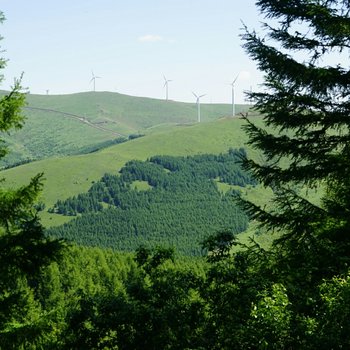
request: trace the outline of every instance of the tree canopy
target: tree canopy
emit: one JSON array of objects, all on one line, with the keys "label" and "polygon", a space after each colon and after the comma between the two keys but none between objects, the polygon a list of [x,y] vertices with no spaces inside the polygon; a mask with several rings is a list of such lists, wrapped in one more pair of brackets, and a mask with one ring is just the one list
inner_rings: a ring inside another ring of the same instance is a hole
[{"label": "tree canopy", "polygon": [[[0,188],[0,349],[201,349],[338,349],[350,347],[350,206],[349,159],[350,115],[350,73],[349,69],[350,27],[350,1],[313,0],[267,1],[260,0],[256,3],[269,22],[264,25],[266,33],[264,37],[246,28],[243,35],[244,47],[265,74],[265,91],[250,93],[249,97],[255,100],[255,109],[263,114],[264,127],[259,127],[246,115],[246,129],[252,146],[261,151],[265,157],[263,162],[257,163],[241,154],[244,167],[260,181],[274,190],[273,202],[263,207],[243,199],[239,200],[252,219],[267,231],[276,233],[272,247],[266,250],[254,241],[246,245],[240,243],[237,234],[223,230],[205,240],[202,245],[209,251],[205,261],[201,259],[178,262],[172,249],[140,247],[132,259],[126,253],[121,259],[114,251],[71,246],[63,259],[47,265],[61,253],[61,243],[45,238],[34,204],[41,187],[41,175],[35,176],[28,185],[15,190]],[[151,187],[170,179],[164,168],[180,168],[205,158],[183,159],[155,156],[152,163],[131,162],[122,175],[131,180],[127,184],[114,177],[104,177],[104,181],[93,186],[106,203],[112,200],[111,189],[123,195],[134,180],[147,181]],[[0,131],[6,131],[23,123],[20,108],[24,100],[18,81],[12,92],[0,101]],[[67,206],[85,204],[77,212],[100,210],[87,197],[81,196],[56,205],[55,210],[62,210]],[[313,202],[307,194],[312,187],[319,191],[321,200]],[[173,191],[180,186],[165,182]],[[106,187],[108,180],[115,185]],[[205,165],[205,172],[213,169]]]},{"label": "tree canopy", "polygon": [[[42,174],[39,174],[30,180],[29,184],[16,189],[7,188],[3,185],[0,189],[0,349],[15,349],[26,348],[26,344],[43,332],[42,319],[43,315],[35,299],[35,279],[38,275],[42,267],[47,265],[58,256],[61,249],[61,242],[47,240],[37,214],[37,210],[35,205],[42,186]],[[22,108],[25,102],[25,95],[22,91],[20,80],[15,80],[12,90],[0,99],[0,132],[9,132],[12,128],[17,129],[22,127],[24,119],[22,113]],[[0,138],[0,157],[4,157],[8,151],[4,142]],[[4,69],[6,65],[6,60],[0,57],[0,69]],[[4,15],[0,12],[0,22],[4,21]],[[1,75],[0,82],[5,78]]]},{"label": "tree canopy", "polygon": [[[245,169],[250,170],[259,181],[273,188],[274,198],[271,204],[263,208],[242,199],[243,206],[266,230],[277,234],[272,249],[264,255],[269,257],[269,264],[260,265],[261,273],[269,271],[268,277],[251,314],[257,320],[261,317],[258,325],[263,327],[259,342],[272,345],[276,324],[269,323],[269,316],[260,309],[259,302],[267,308],[274,298],[276,303],[283,300],[285,309],[278,325],[286,338],[281,347],[307,348],[309,343],[323,348],[349,344],[348,338],[342,340],[333,338],[330,344],[327,334],[334,331],[333,326],[328,329],[318,319],[320,310],[325,307],[320,292],[321,285],[326,286],[333,277],[347,280],[350,258],[349,174],[350,102],[350,72],[349,68],[350,30],[350,3],[346,1],[269,1],[261,0],[256,3],[269,22],[264,24],[264,37],[246,28],[242,36],[247,53],[257,62],[258,67],[265,75],[264,91],[248,94],[255,102],[255,109],[261,112],[265,123],[265,127],[258,127],[246,116],[246,130],[249,136],[249,143],[263,153],[265,160],[262,164],[246,158],[243,162]],[[314,187],[321,195],[321,201],[311,201],[306,193]],[[312,326],[320,332],[317,336],[312,330]],[[319,339],[327,340],[327,347]]]}]

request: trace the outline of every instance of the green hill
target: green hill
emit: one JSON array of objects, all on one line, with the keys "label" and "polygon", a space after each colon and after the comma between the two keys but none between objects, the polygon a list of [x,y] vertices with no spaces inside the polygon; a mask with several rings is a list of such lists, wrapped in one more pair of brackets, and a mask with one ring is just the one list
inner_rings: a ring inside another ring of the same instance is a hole
[{"label": "green hill", "polygon": [[[257,184],[236,162],[246,153],[243,149],[231,149],[227,152],[218,155],[204,154],[182,157],[166,156],[155,156],[146,161],[134,160],[127,163],[121,170],[119,175],[105,174],[103,178],[92,185],[88,192],[70,198],[64,201],[59,201],[48,211],[55,213],[76,217],[71,222],[47,231],[51,236],[69,239],[79,244],[109,247],[119,250],[133,251],[141,245],[149,247],[164,246],[174,246],[178,252],[188,255],[199,255],[203,253],[200,242],[214,232],[227,229],[238,234],[248,228],[248,218],[237,205],[234,200],[237,193]],[[219,183],[226,185],[226,191],[220,190]]]},{"label": "green hill", "polygon": [[[11,134],[2,136],[11,148],[11,153],[0,165],[8,166],[31,159],[41,159],[50,157],[86,153],[90,150],[113,142],[116,138],[133,134],[146,134],[154,129],[167,127],[172,125],[197,123],[197,108],[196,104],[129,96],[110,92],[88,92],[66,95],[27,95],[27,106],[23,109],[26,117],[26,123],[22,129]],[[206,123],[231,114],[231,107],[227,104],[201,104],[201,120]],[[242,105],[237,105],[237,112],[245,110],[250,106]]]},{"label": "green hill", "polygon": [[[26,164],[2,171],[2,175],[8,179],[7,184],[12,185],[23,184],[27,182],[29,177],[44,171],[45,183],[42,199],[46,207],[50,207],[59,199],[63,200],[71,196],[87,191],[93,182],[98,180],[106,173],[116,174],[127,161],[134,159],[145,160],[154,155],[172,155],[177,156],[210,153],[217,154],[226,151],[230,148],[244,147],[246,142],[246,136],[241,128],[243,120],[236,118],[224,118],[212,122],[190,125],[184,125],[174,126],[159,130],[154,130],[143,137],[109,147],[95,153],[57,158],[51,158]],[[44,212],[43,221],[45,225],[49,226],[63,223],[66,219]]]}]

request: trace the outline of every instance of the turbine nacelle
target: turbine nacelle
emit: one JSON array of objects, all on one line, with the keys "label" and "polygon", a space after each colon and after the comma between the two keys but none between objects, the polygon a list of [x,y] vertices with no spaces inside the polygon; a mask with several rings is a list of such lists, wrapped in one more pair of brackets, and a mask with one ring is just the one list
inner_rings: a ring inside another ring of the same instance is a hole
[{"label": "turbine nacelle", "polygon": [[198,114],[197,120],[199,124],[201,120],[200,107],[200,98],[204,97],[205,95],[206,97],[206,94],[198,95],[196,93],[192,92],[192,94],[196,97],[197,109],[197,116]]},{"label": "turbine nacelle", "polygon": [[232,89],[232,115],[234,118],[235,114],[235,94],[234,87],[235,83],[237,80],[239,76],[239,72],[236,77],[234,79],[230,85],[231,85]]},{"label": "turbine nacelle", "polygon": [[236,77],[234,79],[230,85],[233,87],[234,87],[234,85],[237,80],[239,76],[239,72]]},{"label": "turbine nacelle", "polygon": [[206,94],[200,95],[199,96],[193,92],[191,93],[196,97],[197,101],[198,104],[199,100],[199,99],[205,96],[206,96]]},{"label": "turbine nacelle", "polygon": [[164,81],[164,86],[162,86],[166,88],[166,100],[168,100],[168,83],[173,81],[174,80],[170,80],[165,77],[165,75],[163,75],[164,80],[165,82]]},{"label": "turbine nacelle", "polygon": [[90,81],[90,85],[92,81],[93,83],[93,91],[95,91],[95,85],[96,79],[97,79],[102,77],[96,76],[95,77],[93,70],[92,73],[92,77]]}]

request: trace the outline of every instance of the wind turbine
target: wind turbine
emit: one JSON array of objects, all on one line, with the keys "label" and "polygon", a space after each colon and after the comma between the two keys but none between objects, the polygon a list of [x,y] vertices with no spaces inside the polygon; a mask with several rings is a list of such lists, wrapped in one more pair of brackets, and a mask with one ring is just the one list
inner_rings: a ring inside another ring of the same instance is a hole
[{"label": "wind turbine", "polygon": [[165,83],[164,82],[164,86],[166,89],[166,101],[168,101],[168,83],[172,81],[172,80],[165,79],[167,78],[163,75]]},{"label": "wind turbine", "polygon": [[196,101],[198,114],[198,122],[199,124],[201,120],[200,111],[200,98],[206,95],[204,94],[199,96],[193,92],[192,92],[195,97],[196,97]]},{"label": "wind turbine", "polygon": [[235,114],[235,94],[234,85],[236,81],[238,78],[239,74],[237,74],[237,75],[233,81],[230,85],[232,86],[232,115],[234,118]]},{"label": "wind turbine", "polygon": [[102,78],[98,76],[95,76],[93,70],[92,72],[92,77],[90,81],[90,83],[93,82],[93,91],[96,91],[95,86],[95,82],[97,78]]}]

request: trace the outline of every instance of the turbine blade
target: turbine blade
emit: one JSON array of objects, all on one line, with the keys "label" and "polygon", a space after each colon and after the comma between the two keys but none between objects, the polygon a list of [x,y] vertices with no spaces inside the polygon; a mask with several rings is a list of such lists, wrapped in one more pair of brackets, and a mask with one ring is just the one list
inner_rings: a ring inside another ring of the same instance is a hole
[{"label": "turbine blade", "polygon": [[232,85],[236,82],[237,78],[238,80],[239,72],[234,80],[233,79]]},{"label": "turbine blade", "polygon": [[195,97],[198,98],[198,96],[193,92],[192,92]]}]

